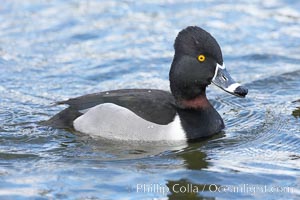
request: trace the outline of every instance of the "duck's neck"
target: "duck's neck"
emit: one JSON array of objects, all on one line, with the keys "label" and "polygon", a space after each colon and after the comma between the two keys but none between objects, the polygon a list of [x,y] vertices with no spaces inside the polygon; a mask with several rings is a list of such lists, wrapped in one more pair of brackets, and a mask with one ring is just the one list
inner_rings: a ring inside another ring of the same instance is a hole
[{"label": "duck's neck", "polygon": [[193,99],[187,100],[181,100],[177,110],[182,126],[184,130],[187,135],[187,138],[191,140],[204,137],[207,137],[219,132],[224,128],[224,123],[220,115],[208,101],[205,95],[200,95]]},{"label": "duck's neck", "polygon": [[192,99],[183,99],[177,100],[178,105],[182,108],[187,109],[193,109],[197,110],[202,109],[206,109],[210,107],[211,107],[211,105],[206,96],[205,93],[204,93]]}]

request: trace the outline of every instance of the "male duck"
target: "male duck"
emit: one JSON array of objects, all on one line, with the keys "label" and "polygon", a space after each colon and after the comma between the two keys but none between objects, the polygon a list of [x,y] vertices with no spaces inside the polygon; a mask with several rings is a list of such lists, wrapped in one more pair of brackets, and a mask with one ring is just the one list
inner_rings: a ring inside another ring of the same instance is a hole
[{"label": "male duck", "polygon": [[206,96],[206,88],[211,82],[226,91],[240,97],[245,97],[248,90],[234,81],[226,70],[223,60],[221,50],[216,40],[207,31],[195,26],[190,26],[179,32],[174,44],[175,52],[169,75],[171,93],[167,91],[152,89],[126,89],[109,91],[86,95],[57,103],[60,104],[67,104],[70,106],[43,123],[46,125],[58,128],[70,128],[80,132],[88,134],[92,136],[98,136],[111,139],[130,140],[156,141],[161,140],[191,140],[211,136],[221,131],[224,127],[224,123],[221,117],[209,102]]}]

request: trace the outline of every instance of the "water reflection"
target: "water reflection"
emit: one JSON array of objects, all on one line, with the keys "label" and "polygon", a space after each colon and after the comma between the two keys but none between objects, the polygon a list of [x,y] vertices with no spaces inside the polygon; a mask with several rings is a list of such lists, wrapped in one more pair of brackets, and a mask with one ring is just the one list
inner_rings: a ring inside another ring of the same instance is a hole
[{"label": "water reflection", "polygon": [[[179,178],[178,180],[174,179],[168,180],[166,186],[170,189],[170,193],[168,196],[169,200],[178,200],[182,199],[191,200],[212,200],[216,198],[211,197],[207,197],[202,193],[206,192],[215,191],[215,185],[203,184],[208,181],[205,178],[196,183],[190,180],[187,176],[186,178]],[[206,153],[200,149],[208,143],[208,142],[224,137],[225,133],[226,132],[222,132],[214,137],[206,140],[190,143],[188,147],[186,147],[184,151],[177,154],[177,157],[184,161],[184,166],[187,170],[191,170],[196,173],[200,173],[202,169],[207,169],[209,166],[209,160]],[[202,181],[204,183],[198,183]]]}]

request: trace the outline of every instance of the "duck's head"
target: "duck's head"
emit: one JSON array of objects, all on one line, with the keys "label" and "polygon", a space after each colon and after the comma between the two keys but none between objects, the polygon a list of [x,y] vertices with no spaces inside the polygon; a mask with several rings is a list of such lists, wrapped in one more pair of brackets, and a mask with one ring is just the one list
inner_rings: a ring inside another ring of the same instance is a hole
[{"label": "duck's head", "polygon": [[176,100],[180,101],[185,100],[192,100],[205,95],[205,89],[209,84],[213,83],[227,92],[240,97],[245,97],[248,92],[248,90],[233,80],[227,71],[223,62],[222,52],[216,40],[206,31],[196,26],[190,26],[179,32],[174,45],[175,53],[169,76],[171,90]]}]

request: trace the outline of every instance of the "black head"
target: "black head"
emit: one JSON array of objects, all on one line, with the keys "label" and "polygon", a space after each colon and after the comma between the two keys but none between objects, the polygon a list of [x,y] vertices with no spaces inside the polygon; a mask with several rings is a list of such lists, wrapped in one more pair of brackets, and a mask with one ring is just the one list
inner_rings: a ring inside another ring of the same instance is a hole
[{"label": "black head", "polygon": [[217,42],[209,33],[202,29],[198,27],[194,26],[190,26],[179,32],[174,44],[175,52],[174,58],[172,63],[170,72],[169,77],[171,90],[174,96],[178,100],[185,99],[189,100],[195,98],[200,95],[205,93],[205,88],[211,83],[214,76],[217,64],[223,65],[223,61],[222,54],[220,47]]}]

